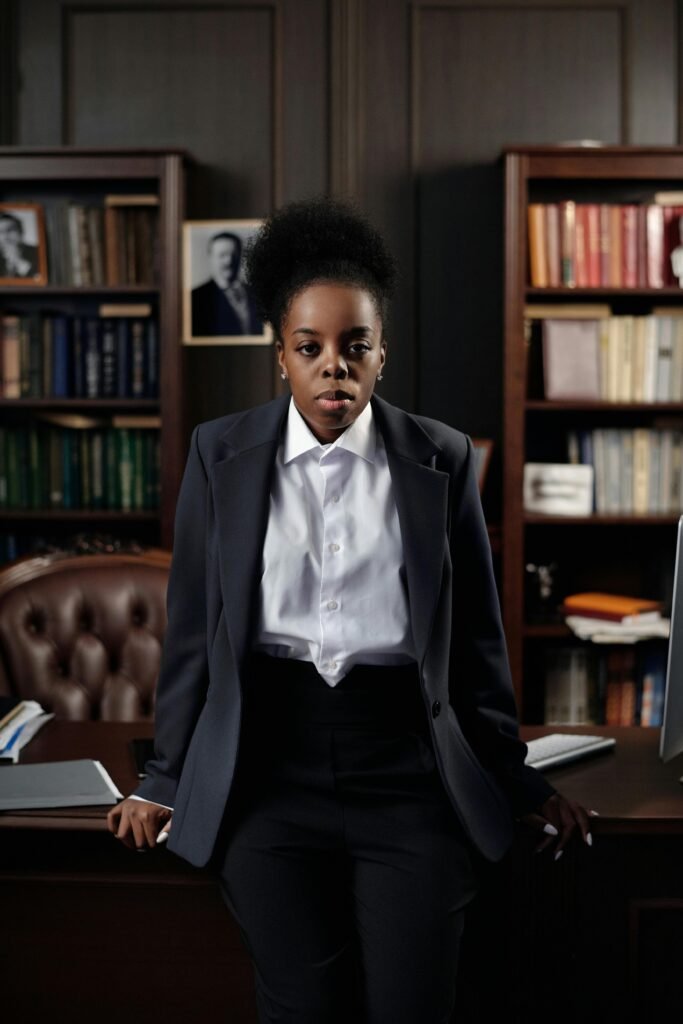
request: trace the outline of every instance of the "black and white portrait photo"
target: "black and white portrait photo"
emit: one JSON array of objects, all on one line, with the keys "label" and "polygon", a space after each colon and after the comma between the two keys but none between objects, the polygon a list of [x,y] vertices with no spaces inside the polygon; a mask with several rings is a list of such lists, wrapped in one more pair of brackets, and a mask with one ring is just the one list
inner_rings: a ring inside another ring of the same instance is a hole
[{"label": "black and white portrait photo", "polygon": [[2,203],[0,207],[0,282],[7,284],[43,285],[47,283],[46,250],[42,208],[38,204]]},{"label": "black and white portrait photo", "polygon": [[244,248],[261,225],[260,220],[189,221],[184,224],[183,340],[187,344],[270,344],[271,334],[259,317],[244,277]]}]

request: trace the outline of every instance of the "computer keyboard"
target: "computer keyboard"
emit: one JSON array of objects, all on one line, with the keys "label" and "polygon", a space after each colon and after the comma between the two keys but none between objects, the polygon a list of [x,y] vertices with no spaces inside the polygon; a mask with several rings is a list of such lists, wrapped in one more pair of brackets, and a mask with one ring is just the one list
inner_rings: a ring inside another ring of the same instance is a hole
[{"label": "computer keyboard", "polygon": [[525,763],[539,769],[543,769],[553,767],[603,751],[613,748],[615,744],[614,738],[591,735],[583,735],[559,733],[552,733],[527,742],[528,750]]}]

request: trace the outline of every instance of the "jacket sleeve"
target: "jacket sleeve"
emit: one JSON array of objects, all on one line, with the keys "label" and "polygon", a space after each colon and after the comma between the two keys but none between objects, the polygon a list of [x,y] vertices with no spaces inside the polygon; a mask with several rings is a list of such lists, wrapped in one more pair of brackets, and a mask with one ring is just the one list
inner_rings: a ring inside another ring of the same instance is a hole
[{"label": "jacket sleeve", "polygon": [[467,436],[465,462],[453,483],[450,543],[453,565],[453,611],[450,679],[450,700],[466,737],[482,766],[491,772],[508,799],[514,815],[521,815],[541,806],[555,790],[539,772],[523,763],[528,747],[519,739],[517,716],[489,540],[480,500],[472,442]]},{"label": "jacket sleeve", "polygon": [[168,621],[162,651],[155,706],[155,755],[146,765],[147,776],[136,790],[135,795],[172,808],[186,752],[208,688],[208,666],[206,636],[205,532],[208,480],[199,449],[199,425],[194,429],[176,508],[173,553],[166,598]]}]

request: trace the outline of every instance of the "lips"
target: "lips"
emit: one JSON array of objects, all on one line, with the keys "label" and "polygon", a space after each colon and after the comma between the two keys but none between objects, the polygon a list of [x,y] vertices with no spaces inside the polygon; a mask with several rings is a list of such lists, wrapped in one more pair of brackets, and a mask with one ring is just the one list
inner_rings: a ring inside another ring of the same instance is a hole
[{"label": "lips", "polygon": [[328,390],[318,395],[316,399],[331,401],[344,401],[353,399],[352,395],[342,390]]}]

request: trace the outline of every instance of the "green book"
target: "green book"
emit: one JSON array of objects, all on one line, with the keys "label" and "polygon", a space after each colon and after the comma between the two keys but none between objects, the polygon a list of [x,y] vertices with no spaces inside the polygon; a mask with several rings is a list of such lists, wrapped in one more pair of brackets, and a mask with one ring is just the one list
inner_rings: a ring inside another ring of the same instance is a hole
[{"label": "green book", "polygon": [[0,425],[0,507],[4,508],[8,507],[9,502],[8,497],[8,477],[7,454],[7,440],[8,430],[4,427]]},{"label": "green book", "polygon": [[63,445],[60,429],[50,428],[47,433],[47,441],[49,469],[48,502],[50,508],[64,508],[64,468]]},{"label": "green book", "polygon": [[104,501],[105,480],[104,475],[104,436],[102,431],[97,430],[90,433],[90,451],[91,487],[90,506],[95,509],[101,509],[105,508]]},{"label": "green book", "polygon": [[132,507],[133,495],[132,489],[133,467],[133,455],[130,432],[127,428],[117,428],[118,440],[120,495],[120,508],[125,511],[130,511]]},{"label": "green book", "polygon": [[118,439],[116,430],[110,428],[106,431],[104,443],[105,483],[105,508],[112,510],[116,510],[120,508],[121,501],[120,494],[119,467]]},{"label": "green book", "polygon": [[79,430],[77,438],[77,444],[79,460],[80,478],[80,504],[82,508],[87,509],[91,508],[92,496],[91,469],[91,456],[90,431],[86,430]]},{"label": "green book", "polygon": [[43,507],[40,449],[38,428],[32,424],[28,429],[27,444],[28,449],[27,500],[29,508],[37,510]]}]

